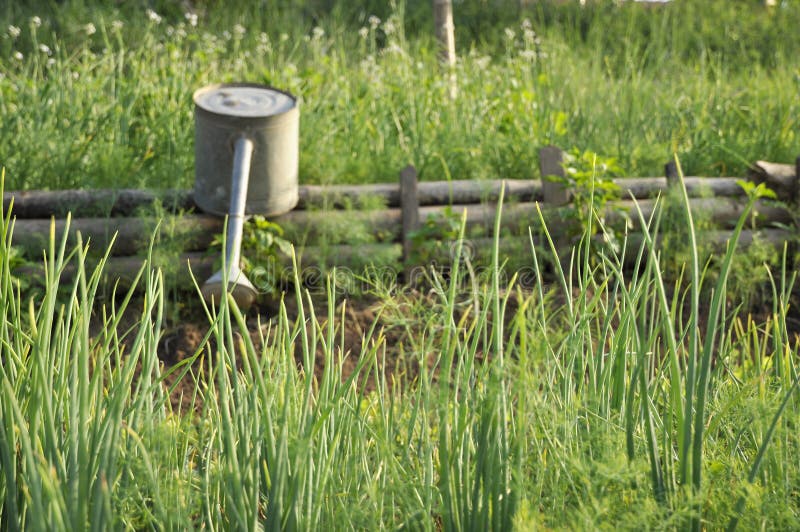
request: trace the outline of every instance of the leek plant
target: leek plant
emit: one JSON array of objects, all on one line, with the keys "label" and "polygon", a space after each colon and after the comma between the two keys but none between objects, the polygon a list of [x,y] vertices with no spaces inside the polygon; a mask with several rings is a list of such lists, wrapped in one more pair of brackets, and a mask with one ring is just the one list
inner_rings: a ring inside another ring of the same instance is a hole
[{"label": "leek plant", "polygon": [[[797,410],[797,343],[789,337],[794,277],[786,266],[772,278],[773,314],[763,323],[728,303],[724,278],[736,262],[735,230],[712,289],[707,286],[708,267],[695,260],[682,280],[662,277],[658,210],[646,221],[644,244],[633,248],[625,238],[619,250],[597,248],[590,219],[580,244],[565,256],[551,240],[548,248],[531,245],[532,278],[505,280],[497,227],[489,277],[478,283],[474,266],[459,248],[449,273],[430,271],[431,290],[423,305],[411,290],[375,286],[380,310],[354,354],[344,335],[349,301],[337,302],[333,275],[324,301],[314,300],[295,277],[295,293],[285,296],[275,317],[244,316],[229,297],[204,308],[209,329],[192,356],[169,370],[157,359],[165,302],[163,275],[146,259],[134,288],[107,301],[97,296],[103,267],[86,268],[87,245],[53,234],[43,259],[45,281],[41,300],[28,299],[11,275],[12,215],[2,214],[0,283],[0,528],[137,529],[153,528],[270,529],[410,528],[428,530],[537,528],[649,528],[798,526]],[[170,407],[170,373],[193,382],[195,409],[180,413]],[[414,373],[386,375],[386,356],[402,356]],[[556,284],[545,281],[544,263],[555,267]],[[296,315],[287,310],[293,296]]]}]

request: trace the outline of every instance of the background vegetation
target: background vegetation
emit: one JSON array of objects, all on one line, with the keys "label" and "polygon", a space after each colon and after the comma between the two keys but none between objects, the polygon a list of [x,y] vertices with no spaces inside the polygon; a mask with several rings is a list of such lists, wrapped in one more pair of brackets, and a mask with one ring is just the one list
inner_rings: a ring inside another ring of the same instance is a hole
[{"label": "background vegetation", "polygon": [[664,7],[648,7],[631,2],[519,2],[515,0],[473,0],[456,3],[459,97],[451,102],[436,63],[429,0],[354,3],[309,0],[256,2],[6,2],[0,9],[0,162],[9,170],[8,188],[119,187],[190,187],[193,181],[192,91],[208,83],[245,79],[286,88],[301,98],[301,180],[306,183],[391,181],[407,162],[417,165],[423,179],[461,178],[536,177],[537,149],[549,142],[614,157],[630,175],[661,175],[665,163],[676,151],[689,175],[740,175],[754,159],[795,160],[800,46],[796,38],[800,6],[790,1],[769,9],[757,1],[677,0]]}]

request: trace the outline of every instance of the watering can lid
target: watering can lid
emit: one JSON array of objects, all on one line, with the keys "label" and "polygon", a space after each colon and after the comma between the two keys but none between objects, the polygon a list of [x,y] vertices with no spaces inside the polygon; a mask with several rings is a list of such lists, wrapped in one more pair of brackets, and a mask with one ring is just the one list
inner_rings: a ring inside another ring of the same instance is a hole
[{"label": "watering can lid", "polygon": [[220,115],[251,118],[261,118],[278,115],[288,112],[296,106],[296,99],[288,93],[263,85],[244,83],[232,83],[211,85],[200,89],[195,92],[193,98],[196,105],[209,112]]}]

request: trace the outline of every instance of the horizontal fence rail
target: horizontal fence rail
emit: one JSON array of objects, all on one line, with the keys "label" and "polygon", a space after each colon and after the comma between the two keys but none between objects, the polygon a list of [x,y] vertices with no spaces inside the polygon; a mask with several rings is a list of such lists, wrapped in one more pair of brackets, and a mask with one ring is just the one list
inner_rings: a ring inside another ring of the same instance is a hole
[{"label": "horizontal fence rail", "polygon": [[[70,213],[73,217],[110,216],[115,217],[136,216],[140,211],[152,208],[154,202],[158,202],[165,212],[173,213],[193,210],[195,206],[192,191],[171,189],[160,191],[132,189],[93,189],[95,190],[15,191],[3,193],[3,209],[7,212],[13,202],[13,213],[18,218],[37,218],[62,217]],[[505,200],[523,202],[544,201],[542,180],[493,180],[461,180],[418,182],[418,201],[420,206],[459,204],[472,204],[497,201],[501,187],[505,184]],[[400,185],[388,184],[310,186],[299,186],[299,202],[295,210],[340,209],[347,205],[353,205],[363,198],[372,197],[382,200],[386,207],[400,207]],[[689,176],[684,179],[691,198],[709,194],[716,197],[737,197],[743,195],[735,177],[701,177]],[[612,180],[620,189],[622,198],[651,199],[669,188],[666,177],[621,177]]]}]

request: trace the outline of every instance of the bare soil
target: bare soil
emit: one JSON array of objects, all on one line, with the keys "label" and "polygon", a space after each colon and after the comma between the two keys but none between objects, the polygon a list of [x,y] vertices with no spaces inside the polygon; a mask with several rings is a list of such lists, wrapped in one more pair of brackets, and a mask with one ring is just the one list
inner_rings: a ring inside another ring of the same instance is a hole
[{"label": "bare soil", "polygon": [[[419,375],[420,360],[430,367],[435,359],[435,353],[414,353],[415,343],[423,326],[419,319],[429,315],[438,303],[435,297],[429,293],[412,291],[389,307],[374,298],[347,298],[338,302],[334,315],[335,338],[333,355],[342,366],[341,379],[347,380],[356,369],[356,365],[365,349],[374,349],[376,354],[375,364],[371,371],[359,375],[358,385],[364,392],[376,389],[376,373],[383,376],[387,387],[414,380]],[[159,343],[157,354],[162,364],[165,386],[172,390],[170,394],[172,407],[177,412],[200,411],[202,407],[202,394],[197,393],[199,380],[201,391],[204,377],[204,360],[216,353],[216,346],[213,337],[203,346],[203,340],[210,329],[205,315],[196,313],[183,316],[176,325],[165,330]],[[276,321],[279,308],[275,302],[252,308],[247,316],[248,333],[257,353],[261,352],[265,340],[270,342],[270,320]],[[789,336],[796,342],[800,336],[800,305],[792,305],[787,321]],[[316,350],[313,370],[316,377],[321,379],[326,363],[326,354],[320,345]],[[763,323],[771,318],[772,304],[763,303],[759,308],[752,309],[751,314],[756,322]],[[315,317],[326,332],[328,316],[326,301],[314,302]],[[293,324],[299,317],[296,301],[292,298],[285,301],[288,320]],[[513,293],[509,299],[505,317],[510,321],[520,304]],[[302,345],[297,341],[294,356],[298,369],[303,369]],[[700,330],[704,329],[707,312],[702,311]],[[478,352],[475,358],[484,359],[488,354]],[[469,310],[463,307],[456,310],[459,315]],[[181,379],[187,365],[190,369]],[[200,356],[194,357],[201,348]]]},{"label": "bare soil", "polygon": [[[353,373],[363,351],[372,348],[377,338],[381,340],[376,350],[376,368],[366,375],[360,375],[359,387],[367,392],[376,388],[375,370],[384,374],[387,386],[392,386],[401,380],[416,378],[419,366],[404,355],[403,341],[406,334],[402,329],[380,314],[380,303],[366,299],[348,299],[339,303],[335,311],[334,326],[336,332],[333,351],[336,358],[342,365],[342,379],[346,381]],[[203,358],[214,354],[216,347],[213,337],[203,346],[203,341],[210,327],[206,318],[198,316],[184,321],[178,325],[165,331],[158,346],[158,356],[163,365],[162,373],[166,374],[164,381],[167,387],[174,388],[171,394],[172,407],[176,411],[185,412],[193,408],[197,410],[202,409],[202,400],[196,393],[196,379],[203,380]],[[269,342],[274,330],[270,331],[269,322],[276,319],[278,309],[276,305],[268,305],[250,310],[247,317],[248,333],[258,354],[264,346],[264,341]],[[326,362],[326,354],[321,346],[317,347],[313,371],[317,378],[321,378]],[[317,322],[327,331],[328,314],[324,303],[315,306]],[[296,303],[286,301],[288,319],[292,324],[299,315]],[[181,370],[169,371],[194,358],[190,372],[181,378]],[[299,369],[303,366],[302,346],[298,340],[294,355]],[[365,344],[364,338],[373,327],[375,332],[369,344]],[[202,347],[201,356],[194,357]]]}]

